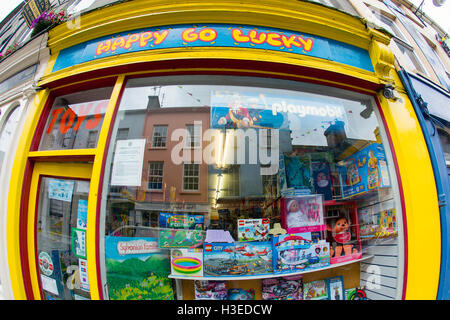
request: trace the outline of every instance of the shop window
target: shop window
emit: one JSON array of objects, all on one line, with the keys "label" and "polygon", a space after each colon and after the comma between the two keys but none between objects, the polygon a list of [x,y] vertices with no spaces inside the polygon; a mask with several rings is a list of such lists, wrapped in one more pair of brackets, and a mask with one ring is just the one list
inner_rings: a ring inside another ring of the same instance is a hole
[{"label": "shop window", "polygon": [[117,133],[117,138],[115,139],[120,140],[126,140],[128,136],[129,132],[129,128],[120,128]]},{"label": "shop window", "polygon": [[168,127],[164,125],[155,125],[153,130],[152,145],[153,148],[165,148],[166,146],[167,133]]},{"label": "shop window", "polygon": [[103,122],[103,118],[108,105],[110,96],[112,92],[112,88],[102,88],[56,97],[49,113],[38,150],[84,149],[85,148],[95,148],[97,144],[98,136],[99,131]]},{"label": "shop window", "polygon": [[201,146],[201,138],[199,135],[200,130],[199,126],[188,124],[190,125],[186,125],[186,131],[187,135],[186,140],[186,146],[189,148],[197,148]]},{"label": "shop window", "polygon": [[163,186],[163,162],[151,162],[149,163],[148,176],[148,189],[153,190],[162,190]]},{"label": "shop window", "polygon": [[10,147],[11,141],[14,135],[14,132],[18,122],[19,118],[19,106],[15,106],[10,110],[8,114],[5,115],[5,119],[6,119],[0,132],[0,170],[2,166],[6,156]]},{"label": "shop window", "polygon": [[[332,298],[359,295],[362,286],[370,299],[401,299],[403,275],[402,215],[394,165],[387,138],[373,97],[317,85],[263,78],[220,76],[205,76],[180,76],[131,79],[127,81],[115,119],[106,165],[101,206],[101,219],[105,227],[105,237],[100,240],[106,251],[101,263],[103,295],[110,299],[187,299],[249,297],[260,299],[313,297],[313,288],[339,285],[328,293]],[[295,276],[294,286],[304,283],[301,297],[295,289],[288,295],[270,289],[285,275]],[[165,148],[145,148],[147,141],[156,137],[165,137]],[[127,140],[115,141],[115,132],[124,127],[130,128]],[[217,285],[217,291],[209,292],[206,284]],[[208,283],[205,277],[222,282]],[[280,228],[294,239],[279,233]],[[164,130],[155,129],[165,122]],[[231,276],[238,281],[225,281]],[[240,279],[247,279],[243,288]]]}]

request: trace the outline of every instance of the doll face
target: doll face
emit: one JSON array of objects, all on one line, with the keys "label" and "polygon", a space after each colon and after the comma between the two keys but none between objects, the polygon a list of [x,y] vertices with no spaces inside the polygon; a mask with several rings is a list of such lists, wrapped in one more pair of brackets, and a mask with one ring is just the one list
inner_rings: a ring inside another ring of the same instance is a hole
[{"label": "doll face", "polygon": [[317,175],[317,179],[316,177],[318,187],[323,188],[327,186],[328,185],[328,181],[327,177],[324,172],[319,172]]},{"label": "doll face", "polygon": [[288,209],[289,212],[295,212],[299,211],[299,206],[297,202],[297,200],[296,202],[295,200],[291,202]]},{"label": "doll face", "polygon": [[339,233],[343,232],[348,231],[349,227],[349,225],[347,219],[343,218],[342,218],[338,220],[337,219],[335,226],[335,233]]},{"label": "doll face", "polygon": [[346,218],[341,218],[337,220],[332,229],[333,237],[335,241],[339,243],[344,244],[350,241],[351,239],[351,234],[349,231],[349,224]]}]

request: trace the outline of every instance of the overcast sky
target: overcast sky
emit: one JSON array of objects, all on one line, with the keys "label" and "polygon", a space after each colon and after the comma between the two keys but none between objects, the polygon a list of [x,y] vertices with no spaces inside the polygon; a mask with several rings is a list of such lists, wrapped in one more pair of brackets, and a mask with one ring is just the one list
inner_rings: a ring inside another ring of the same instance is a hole
[{"label": "overcast sky", "polygon": [[[445,4],[441,7],[435,7],[433,4],[433,0],[424,0],[423,11],[435,21],[439,25],[450,35],[450,0],[447,0]],[[19,4],[24,0],[0,0],[0,22],[4,18]],[[409,0],[418,7],[422,2],[422,0]]]}]

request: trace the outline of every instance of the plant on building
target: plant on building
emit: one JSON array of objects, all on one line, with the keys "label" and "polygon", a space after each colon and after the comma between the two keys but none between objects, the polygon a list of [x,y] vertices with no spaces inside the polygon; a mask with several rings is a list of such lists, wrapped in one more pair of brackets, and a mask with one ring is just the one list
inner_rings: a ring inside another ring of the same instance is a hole
[{"label": "plant on building", "polygon": [[33,21],[30,27],[31,28],[33,29],[31,36],[32,37],[44,30],[48,30],[56,26],[57,25],[67,21],[68,19],[68,15],[66,11],[62,10],[58,12],[57,13],[52,11],[48,12],[44,12],[37,18]]},{"label": "plant on building", "polygon": [[7,47],[7,49],[2,53],[0,53],[0,61],[2,60],[14,52],[20,46],[16,43],[13,44]]}]

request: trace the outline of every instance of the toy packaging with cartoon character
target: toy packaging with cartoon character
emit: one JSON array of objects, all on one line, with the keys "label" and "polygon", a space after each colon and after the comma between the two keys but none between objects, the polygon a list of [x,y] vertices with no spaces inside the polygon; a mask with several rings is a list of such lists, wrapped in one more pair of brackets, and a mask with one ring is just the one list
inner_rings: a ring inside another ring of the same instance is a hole
[{"label": "toy packaging with cartoon character", "polygon": [[302,300],[303,292],[302,275],[294,275],[294,276],[275,278],[262,279],[262,300]]},{"label": "toy packaging with cartoon character", "polygon": [[353,202],[349,202],[345,205],[327,206],[326,211],[326,219],[327,227],[326,238],[330,245],[330,263],[333,264],[359,259],[362,257],[361,243],[360,239],[358,217],[355,205]]},{"label": "toy packaging with cartoon character", "polygon": [[307,282],[303,284],[303,299],[306,300],[327,300],[328,298],[328,294],[327,289],[326,280],[315,280],[317,281]]},{"label": "toy packaging with cartoon character", "polygon": [[255,300],[255,291],[254,289],[250,289],[246,290],[239,288],[233,288],[228,290],[228,300]]},{"label": "toy packaging with cartoon character", "polygon": [[204,215],[183,214],[167,213],[161,212],[159,215],[159,228],[188,229],[202,230],[204,225]]},{"label": "toy packaging with cartoon character", "polygon": [[238,237],[238,241],[268,241],[269,239],[270,220],[265,218],[266,219],[238,219],[237,228]]},{"label": "toy packaging with cartoon character", "polygon": [[226,283],[225,281],[200,280],[199,280],[195,280],[194,283],[195,300],[227,300],[228,296],[227,292]]},{"label": "toy packaging with cartoon character", "polygon": [[330,248],[329,243],[324,240],[320,240],[320,234],[308,232],[306,233],[286,234],[273,237],[272,239],[273,251],[273,270],[275,274],[290,273],[321,268],[330,265]]},{"label": "toy packaging with cartoon character", "polygon": [[339,162],[336,166],[340,175],[342,183],[342,197],[344,199],[379,188],[391,187],[389,175],[387,168],[387,161],[384,149],[382,145],[377,143],[373,143],[357,152],[351,156]]}]

